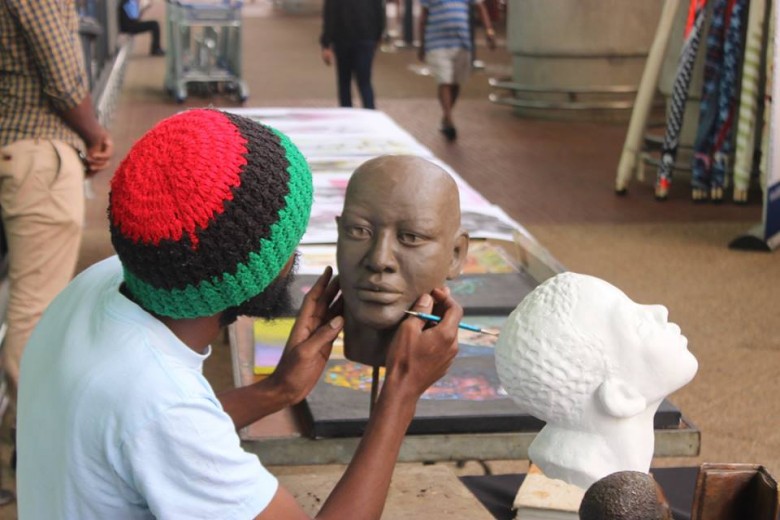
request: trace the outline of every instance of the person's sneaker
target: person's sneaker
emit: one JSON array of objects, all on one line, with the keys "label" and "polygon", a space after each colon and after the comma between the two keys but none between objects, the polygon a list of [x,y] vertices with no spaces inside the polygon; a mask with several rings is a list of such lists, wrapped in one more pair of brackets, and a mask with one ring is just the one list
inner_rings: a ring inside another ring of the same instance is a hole
[{"label": "person's sneaker", "polygon": [[166,54],[164,50],[161,48],[156,49],[152,50],[150,54],[153,56],[163,56]]}]

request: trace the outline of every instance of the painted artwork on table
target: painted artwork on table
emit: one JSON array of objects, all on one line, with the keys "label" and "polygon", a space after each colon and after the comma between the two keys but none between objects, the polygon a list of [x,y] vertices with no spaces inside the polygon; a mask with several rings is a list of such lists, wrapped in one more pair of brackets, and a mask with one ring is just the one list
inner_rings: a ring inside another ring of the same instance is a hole
[{"label": "painted artwork on table", "polygon": [[[544,423],[520,409],[502,388],[495,367],[494,349],[497,337],[459,329],[459,353],[446,376],[433,385],[420,399],[415,416],[408,430],[408,434],[518,432],[540,430]],[[364,430],[368,420],[373,368],[344,359],[338,341],[322,377],[310,394],[297,408],[306,433],[313,438],[360,436]],[[679,410],[665,399],[655,417],[655,428],[677,427],[681,417]],[[468,323],[487,330],[500,330],[506,320],[506,316],[485,315],[468,317]],[[385,376],[383,367],[379,372],[379,382]]]},{"label": "painted artwork on table", "polygon": [[274,371],[280,359],[293,326],[294,322],[294,318],[278,318],[274,320],[269,321],[258,319],[254,321],[253,326],[254,348],[254,363],[253,372],[257,375],[269,375]]},{"label": "painted artwork on table", "polygon": [[[493,350],[496,337],[462,330],[459,334],[460,351],[453,365],[445,376],[425,392],[418,403],[416,415],[408,431],[410,434],[518,431],[538,429],[542,423],[522,413],[501,388],[495,369]],[[360,435],[367,424],[372,382],[373,367],[343,359],[331,360],[328,364],[321,379],[299,409],[311,437],[331,437]],[[469,323],[487,329],[499,330],[505,318],[500,316],[471,316]],[[379,369],[380,384],[385,370]]]}]

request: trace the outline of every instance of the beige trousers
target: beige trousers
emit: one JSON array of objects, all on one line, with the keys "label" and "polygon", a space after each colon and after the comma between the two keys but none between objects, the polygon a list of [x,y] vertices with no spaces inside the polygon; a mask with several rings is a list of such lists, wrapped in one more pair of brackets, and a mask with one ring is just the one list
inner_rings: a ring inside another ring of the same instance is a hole
[{"label": "beige trousers", "polygon": [[84,215],[84,168],[74,148],[62,142],[40,139],[17,141],[0,149],[0,204],[9,250],[8,275],[10,290],[6,319],[8,327],[2,349],[2,364],[15,399],[23,350],[33,329],[46,307],[73,276],[79,251]]}]

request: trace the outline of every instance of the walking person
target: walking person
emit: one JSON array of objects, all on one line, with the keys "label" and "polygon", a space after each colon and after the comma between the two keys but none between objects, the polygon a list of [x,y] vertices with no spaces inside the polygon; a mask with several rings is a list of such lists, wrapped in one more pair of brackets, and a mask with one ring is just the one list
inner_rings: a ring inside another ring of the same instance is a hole
[{"label": "walking person", "polygon": [[427,64],[437,81],[437,92],[442,111],[440,130],[448,141],[454,141],[457,137],[457,131],[453,122],[452,112],[459,96],[461,86],[468,78],[471,72],[473,47],[470,23],[470,10],[472,5],[476,6],[485,31],[488,45],[491,50],[495,48],[495,33],[483,0],[421,0],[422,10],[419,23],[421,40],[418,55],[419,59]]},{"label": "walking person", "polygon": [[327,66],[331,65],[335,58],[339,103],[343,107],[352,107],[352,80],[355,79],[363,107],[370,109],[375,109],[374,93],[371,78],[374,55],[381,42],[385,27],[385,9],[383,0],[325,0],[323,8],[323,26],[320,40],[322,59]]}]

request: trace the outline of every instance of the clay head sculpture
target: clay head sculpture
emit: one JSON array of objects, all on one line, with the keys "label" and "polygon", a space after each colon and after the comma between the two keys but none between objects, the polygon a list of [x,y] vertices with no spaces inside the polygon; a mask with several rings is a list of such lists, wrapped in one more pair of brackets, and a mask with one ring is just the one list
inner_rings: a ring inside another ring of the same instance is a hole
[{"label": "clay head sculpture", "polygon": [[625,470],[648,472],[654,449],[653,416],[663,399],[689,382],[695,375],[698,364],[678,326],[669,322],[667,309],[660,305],[639,305],[612,285],[596,277],[564,272],[544,282],[528,295],[511,314],[501,332],[496,348],[496,364],[500,381],[508,393],[524,410],[547,423],[529,447],[529,457],[549,478],[558,478],[586,489],[595,481],[613,472]]},{"label": "clay head sculpture", "polygon": [[343,212],[338,219],[337,263],[344,304],[345,327],[344,332],[345,354],[348,359],[373,366],[383,366],[388,345],[398,324],[404,319],[405,313],[421,295],[444,285],[445,281],[458,275],[466,258],[468,247],[468,234],[460,228],[460,212],[458,188],[451,176],[440,167],[420,157],[403,155],[379,156],[364,163],[355,171],[348,184]]},{"label": "clay head sculpture", "polygon": [[579,519],[584,520],[673,520],[671,510],[662,489],[650,474],[636,471],[620,471],[604,477],[593,484],[585,493],[579,509]]}]

